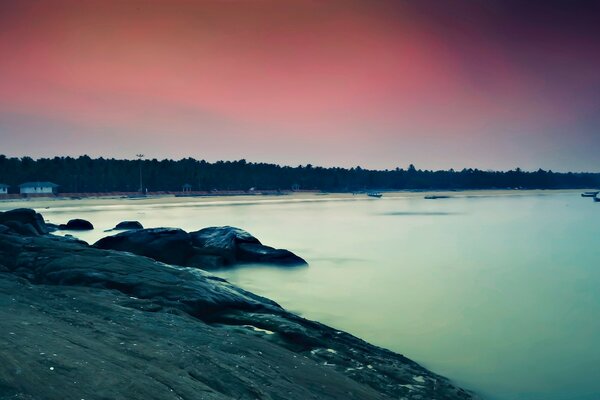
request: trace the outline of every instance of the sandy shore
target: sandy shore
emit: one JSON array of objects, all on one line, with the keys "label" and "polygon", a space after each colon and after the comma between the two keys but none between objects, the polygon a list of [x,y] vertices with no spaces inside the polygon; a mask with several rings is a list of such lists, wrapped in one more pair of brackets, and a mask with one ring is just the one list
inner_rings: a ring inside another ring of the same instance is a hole
[{"label": "sandy shore", "polygon": [[[66,207],[79,207],[120,205],[124,202],[139,203],[145,205],[205,204],[218,205],[265,203],[274,202],[279,203],[283,202],[364,200],[375,201],[364,194],[340,193],[294,193],[282,195],[247,195],[225,196],[177,197],[170,195],[150,196],[142,198],[104,197],[94,197],[79,199],[74,199],[61,197],[0,200],[0,210],[7,210],[21,207],[38,209]],[[384,192],[382,200],[398,198],[420,198],[430,195],[435,195],[455,197],[514,196],[544,195],[555,194],[579,194],[586,189],[566,189],[564,190],[476,190],[454,191],[412,191]]]}]

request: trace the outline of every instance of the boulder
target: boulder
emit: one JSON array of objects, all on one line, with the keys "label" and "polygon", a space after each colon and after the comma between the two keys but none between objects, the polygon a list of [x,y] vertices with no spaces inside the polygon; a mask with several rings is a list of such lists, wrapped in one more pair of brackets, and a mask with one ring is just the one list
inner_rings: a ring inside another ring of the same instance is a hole
[{"label": "boulder", "polygon": [[189,257],[194,253],[190,236],[188,233],[180,229],[168,228],[154,228],[152,229],[143,229],[127,231],[101,239],[92,246],[101,249],[106,249],[130,252],[139,255],[149,257],[158,261],[170,264],[185,265]]},{"label": "boulder", "polygon": [[94,228],[92,224],[89,221],[81,219],[73,219],[67,222],[67,224],[63,224],[59,225],[59,229],[64,230],[93,230]]},{"label": "boulder", "polygon": [[144,228],[142,224],[140,222],[136,221],[122,221],[115,226],[114,230],[127,230],[142,229]]},{"label": "boulder", "polygon": [[205,251],[209,251],[224,258],[224,265],[229,265],[239,263],[257,263],[279,265],[306,265],[306,261],[287,250],[281,249],[277,249],[264,245],[256,238],[245,230],[229,226],[211,227],[190,233],[193,245],[198,248],[202,248]]},{"label": "boulder", "polygon": [[4,212],[0,212],[0,224],[7,226],[18,233],[23,235],[27,235],[31,236],[47,234],[49,231],[44,221],[43,217],[32,209],[21,208]]},{"label": "boulder", "polygon": [[259,240],[244,230],[228,226],[212,227],[189,233],[180,229],[164,228],[130,230],[116,235],[103,238],[93,245],[98,248],[130,252],[139,255],[146,256],[165,263],[211,270],[243,263],[257,263],[288,266],[295,265],[305,265],[306,261],[287,250],[277,249],[262,245]]},{"label": "boulder", "polygon": [[259,244],[247,243],[242,243],[238,245],[237,254],[237,258],[239,262],[246,263],[255,263],[279,265],[283,266],[306,265],[307,263],[304,259],[285,249],[275,249],[271,247]]},{"label": "boulder", "polygon": [[190,233],[193,245],[196,247],[221,249],[227,251],[235,252],[239,243],[248,243],[261,244],[259,240],[246,231],[239,228],[228,226],[223,226],[221,227],[209,227]]},{"label": "boulder", "polygon": [[11,233],[15,233],[19,235],[28,236],[38,236],[39,234],[37,230],[36,230],[34,226],[28,223],[23,223],[16,221],[5,221],[4,226],[8,227]]}]

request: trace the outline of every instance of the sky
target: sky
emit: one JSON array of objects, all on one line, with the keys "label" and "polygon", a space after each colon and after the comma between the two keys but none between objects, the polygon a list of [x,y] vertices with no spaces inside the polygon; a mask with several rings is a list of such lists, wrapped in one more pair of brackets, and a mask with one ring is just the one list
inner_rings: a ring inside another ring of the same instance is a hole
[{"label": "sky", "polygon": [[600,1],[575,0],[447,0],[152,0],[36,0],[0,1],[0,155],[40,157],[78,155],[130,158],[141,152],[149,158],[245,159],[251,161],[385,169],[415,164],[418,168],[547,169],[558,171],[600,171]]}]

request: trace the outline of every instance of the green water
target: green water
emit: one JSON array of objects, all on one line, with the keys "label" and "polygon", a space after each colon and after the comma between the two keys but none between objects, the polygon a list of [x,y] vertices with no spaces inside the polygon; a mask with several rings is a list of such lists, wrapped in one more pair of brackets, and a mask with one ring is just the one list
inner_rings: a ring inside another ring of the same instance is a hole
[{"label": "green water", "polygon": [[397,198],[338,200],[320,196],[314,201],[265,201],[238,203],[233,200],[210,205],[188,201],[182,204],[154,205],[128,200],[113,206],[54,208],[38,210],[54,223],[77,217],[89,219],[98,229],[78,235],[91,242],[105,235],[102,231],[125,219],[137,219],[147,227],[170,226],[191,230],[213,225],[234,225],[248,230],[267,244],[292,250],[311,263],[307,268],[244,267],[218,273],[233,283],[274,300],[292,311],[347,331],[370,342],[397,351],[491,399],[548,400],[600,399],[600,204],[573,194],[559,194],[481,197],[458,197],[447,199]]}]

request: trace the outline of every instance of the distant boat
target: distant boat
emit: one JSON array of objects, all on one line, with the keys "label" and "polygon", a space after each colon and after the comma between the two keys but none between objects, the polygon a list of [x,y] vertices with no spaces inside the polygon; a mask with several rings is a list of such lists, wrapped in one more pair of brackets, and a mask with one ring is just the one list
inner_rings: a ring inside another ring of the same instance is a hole
[{"label": "distant boat", "polygon": [[450,198],[450,196],[442,195],[430,195],[423,197],[426,199],[441,199]]},{"label": "distant boat", "polygon": [[376,192],[371,192],[369,193],[366,194],[370,197],[379,198],[383,197],[382,196],[382,193]]},{"label": "distant boat", "polygon": [[581,197],[596,197],[600,191],[596,191],[592,192],[585,192],[581,194]]}]

